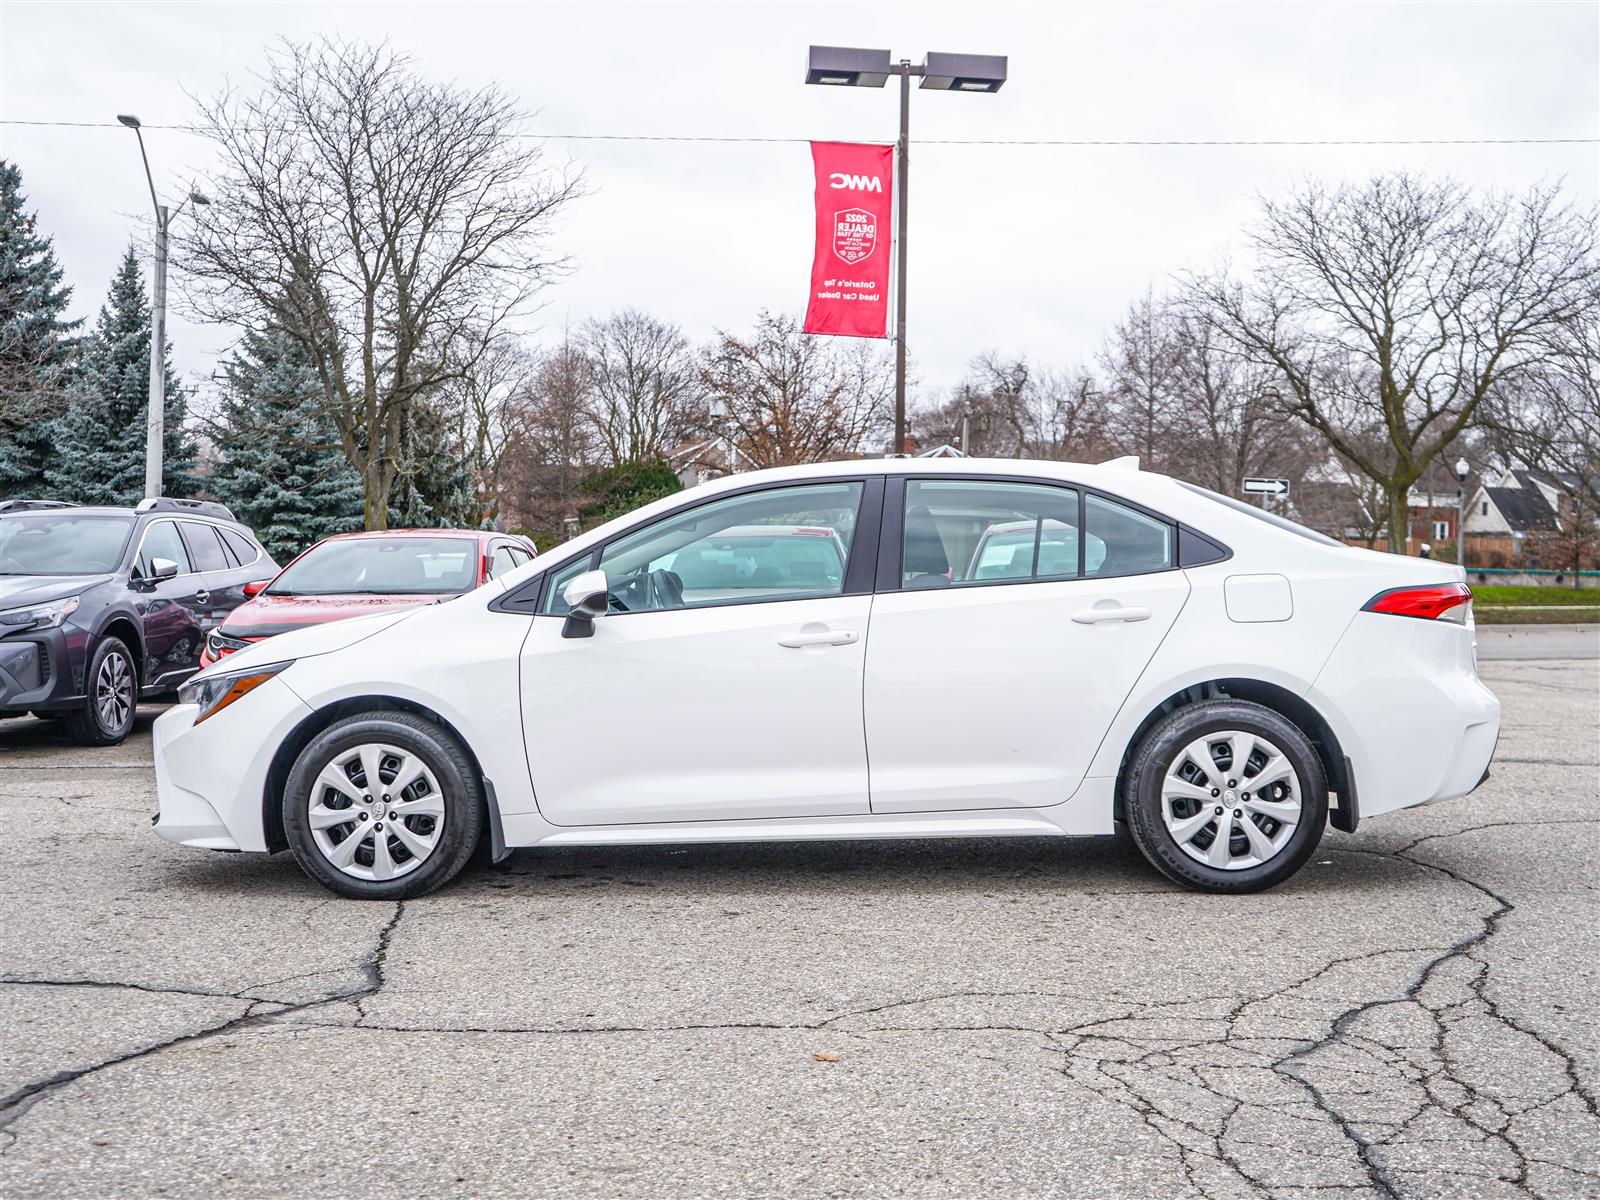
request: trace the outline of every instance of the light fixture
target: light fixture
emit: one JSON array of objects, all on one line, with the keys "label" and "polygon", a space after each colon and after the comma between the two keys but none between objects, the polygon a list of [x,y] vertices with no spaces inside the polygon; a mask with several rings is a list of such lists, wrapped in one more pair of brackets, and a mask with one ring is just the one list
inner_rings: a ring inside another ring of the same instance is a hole
[{"label": "light fixture", "polygon": [[998,92],[1007,79],[1007,56],[938,53],[930,52],[924,58],[920,88],[972,92]]},{"label": "light fixture", "polygon": [[205,206],[209,206],[211,203],[210,199],[201,192],[192,190],[189,194],[189,200],[198,205]]},{"label": "light fixture", "polygon": [[137,116],[126,114],[117,114],[117,120],[124,126],[137,130],[141,128],[141,122]]},{"label": "light fixture", "polygon": [[1455,472],[1458,480],[1464,482],[1468,477],[1470,473],[1470,467],[1465,458],[1459,458],[1455,465]]},{"label": "light fixture", "polygon": [[837,86],[884,87],[891,70],[891,56],[888,50],[819,46],[811,46],[808,51],[806,84]]}]

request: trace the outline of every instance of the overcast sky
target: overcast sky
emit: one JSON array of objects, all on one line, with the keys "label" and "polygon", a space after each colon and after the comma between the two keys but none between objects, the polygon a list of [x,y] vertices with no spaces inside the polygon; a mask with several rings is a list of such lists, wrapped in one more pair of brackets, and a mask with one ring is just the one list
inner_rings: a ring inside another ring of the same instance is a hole
[{"label": "overcast sky", "polygon": [[[0,4],[0,115],[7,120],[107,121],[131,111],[149,125],[188,123],[194,111],[186,93],[212,94],[227,81],[247,88],[275,38],[386,38],[433,78],[502,85],[523,100],[533,130],[550,134],[712,136],[893,141],[896,91],[803,86],[808,43],[880,46],[917,62],[928,49],[1010,55],[1010,80],[998,96],[913,92],[909,349],[925,393],[953,386],[972,356],[991,348],[1063,366],[1092,358],[1107,329],[1148,286],[1160,291],[1177,271],[1212,264],[1252,218],[1259,194],[1278,195],[1309,175],[1335,181],[1403,167],[1506,190],[1557,179],[1585,203],[1600,193],[1600,151],[1589,145],[1349,147],[1081,147],[917,145],[918,139],[1348,139],[1593,138],[1600,134],[1600,4],[1584,3],[1143,4],[857,3],[838,4],[331,4]],[[584,170],[591,193],[570,207],[560,237],[577,270],[547,293],[536,337],[631,304],[677,322],[694,338],[749,325],[760,308],[800,312],[807,297],[812,223],[809,155],[805,144],[570,141],[547,143]],[[0,124],[0,154],[21,164],[26,191],[73,284],[75,312],[93,314],[129,238],[147,239],[149,201],[133,135],[124,129],[41,128]],[[207,145],[184,131],[145,131],[161,197],[175,203],[192,180],[206,187]],[[170,329],[180,369],[190,381],[208,377],[235,332],[174,319]]]}]

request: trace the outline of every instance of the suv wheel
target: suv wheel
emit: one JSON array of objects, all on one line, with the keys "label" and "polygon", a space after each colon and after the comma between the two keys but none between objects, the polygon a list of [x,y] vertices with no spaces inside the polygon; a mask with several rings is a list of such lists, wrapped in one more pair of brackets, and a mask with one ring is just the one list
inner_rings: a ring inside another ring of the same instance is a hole
[{"label": "suv wheel", "polygon": [[86,674],[88,695],[83,708],[62,714],[63,724],[70,737],[82,745],[105,746],[120,743],[132,729],[137,702],[137,674],[133,656],[124,642],[117,637],[106,637],[99,642],[91,656]]},{"label": "suv wheel", "polygon": [[1166,876],[1196,890],[1221,893],[1253,892],[1272,887],[1293,875],[1313,853],[1320,840],[1327,816],[1327,783],[1318,753],[1298,727],[1273,710],[1247,701],[1214,700],[1178,709],[1151,729],[1136,749],[1126,780],[1123,801],[1128,827],[1144,856]]},{"label": "suv wheel", "polygon": [[396,900],[422,895],[444,885],[465,866],[482,836],[485,810],[482,788],[470,756],[452,734],[431,721],[398,710],[359,714],[332,724],[305,747],[293,766],[281,800],[284,826],[294,857],[309,876],[340,894],[357,899]]}]

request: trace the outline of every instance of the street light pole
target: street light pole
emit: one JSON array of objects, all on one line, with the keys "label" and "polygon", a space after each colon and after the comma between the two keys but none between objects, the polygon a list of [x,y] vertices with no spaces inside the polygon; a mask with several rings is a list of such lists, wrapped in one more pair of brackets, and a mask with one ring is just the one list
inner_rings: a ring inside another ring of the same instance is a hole
[{"label": "street light pole", "polygon": [[895,416],[895,433],[894,454],[904,454],[907,450],[906,370],[908,226],[910,81],[913,73],[912,65],[908,59],[902,59],[898,65],[900,80],[899,134],[898,145],[899,172],[897,204],[896,289]]},{"label": "street light pole", "polygon": [[[142,136],[141,123],[135,115],[119,114],[117,119],[123,125],[134,130],[138,141],[155,217],[154,259],[152,273],[152,308],[147,419],[147,437],[144,493],[146,498],[160,497],[163,488],[165,386],[165,333],[167,296],[168,237],[171,219],[181,212],[183,203],[175,213],[159,202]],[[202,205],[210,204],[208,198],[192,189],[187,200]]]},{"label": "street light pole", "polygon": [[921,89],[991,93],[999,91],[1007,79],[1007,60],[1004,56],[928,53],[920,66],[904,58],[892,63],[890,51],[842,47],[810,46],[806,83],[831,86],[883,87],[890,74],[900,78],[899,135],[896,147],[898,174],[896,226],[895,428],[893,454],[906,453],[907,300],[909,155],[909,111],[911,78],[921,78]]},{"label": "street light pole", "polygon": [[1470,473],[1470,466],[1464,458],[1460,458],[1454,466],[1458,481],[1457,553],[1456,558],[1457,565],[1465,569],[1465,559],[1464,555],[1465,541],[1464,521],[1465,483]]}]

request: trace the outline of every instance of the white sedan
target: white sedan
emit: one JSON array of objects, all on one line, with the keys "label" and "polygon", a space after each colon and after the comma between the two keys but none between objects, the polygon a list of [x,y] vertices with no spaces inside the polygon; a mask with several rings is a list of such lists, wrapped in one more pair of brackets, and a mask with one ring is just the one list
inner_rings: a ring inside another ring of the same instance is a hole
[{"label": "white sedan", "polygon": [[1499,728],[1499,703],[1477,678],[1471,598],[1460,567],[1350,548],[1258,509],[1129,465],[967,460],[891,460],[796,467],[732,476],[662,500],[590,532],[452,602],[292,632],[251,646],[195,677],[155,726],[160,836],[192,847],[293,854],[309,875],[348,897],[395,899],[423,894],[451,880],[483,840],[496,860],[517,847],[855,838],[1109,835],[1124,827],[1157,870],[1194,889],[1243,893],[1283,882],[1311,856],[1327,824],[1352,833],[1360,819],[1469,793],[1485,777]]}]

